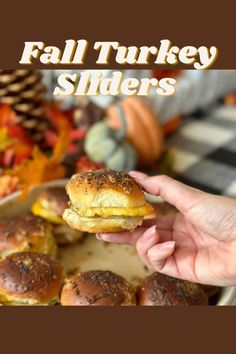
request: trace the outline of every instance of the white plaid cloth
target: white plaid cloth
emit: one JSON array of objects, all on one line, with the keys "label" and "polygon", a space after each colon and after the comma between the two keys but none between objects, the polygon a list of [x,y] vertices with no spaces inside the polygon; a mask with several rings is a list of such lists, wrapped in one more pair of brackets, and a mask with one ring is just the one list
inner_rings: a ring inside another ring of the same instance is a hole
[{"label": "white plaid cloth", "polygon": [[178,131],[168,138],[167,142],[169,147],[173,147],[175,151],[175,159],[173,169],[175,173],[179,176],[179,180],[187,184],[214,194],[219,194],[236,197],[236,106],[228,106],[222,105],[211,109],[203,114],[198,114],[186,118],[183,125]]}]

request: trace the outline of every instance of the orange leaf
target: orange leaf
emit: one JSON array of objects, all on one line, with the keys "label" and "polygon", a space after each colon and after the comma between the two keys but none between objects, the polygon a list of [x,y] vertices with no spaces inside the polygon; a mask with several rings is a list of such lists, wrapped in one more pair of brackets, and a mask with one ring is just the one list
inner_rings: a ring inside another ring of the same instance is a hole
[{"label": "orange leaf", "polygon": [[59,138],[54,148],[53,154],[52,156],[52,160],[55,162],[59,162],[62,156],[66,151],[70,141],[69,140],[69,131],[66,129],[60,132]]},{"label": "orange leaf", "polygon": [[61,132],[57,143],[54,149],[52,156],[48,157],[41,152],[40,149],[36,146],[33,151],[32,159],[26,160],[19,166],[7,172],[9,175],[18,177],[22,187],[22,193],[21,197],[26,198],[30,189],[35,186],[47,181],[62,178],[65,176],[65,167],[61,164],[61,160],[67,148],[69,140],[67,130]]},{"label": "orange leaf", "polygon": [[15,111],[11,109],[8,105],[4,104],[0,104],[0,125],[1,127],[5,127],[8,124],[14,124],[16,121],[16,116]]}]

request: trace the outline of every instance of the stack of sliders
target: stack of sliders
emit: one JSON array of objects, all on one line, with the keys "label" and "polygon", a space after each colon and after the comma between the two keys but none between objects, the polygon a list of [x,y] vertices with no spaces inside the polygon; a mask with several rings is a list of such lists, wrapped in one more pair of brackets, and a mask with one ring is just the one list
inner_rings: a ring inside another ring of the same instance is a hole
[{"label": "stack of sliders", "polygon": [[70,199],[70,207],[66,209],[63,215],[64,220],[73,228],[81,231],[94,233],[113,232],[118,232],[126,230],[132,230],[142,223],[144,217],[153,212],[153,208],[145,199],[144,193],[140,187],[131,176],[124,172],[120,172],[109,170],[98,170],[80,173],[73,176],[67,185],[66,189]]}]

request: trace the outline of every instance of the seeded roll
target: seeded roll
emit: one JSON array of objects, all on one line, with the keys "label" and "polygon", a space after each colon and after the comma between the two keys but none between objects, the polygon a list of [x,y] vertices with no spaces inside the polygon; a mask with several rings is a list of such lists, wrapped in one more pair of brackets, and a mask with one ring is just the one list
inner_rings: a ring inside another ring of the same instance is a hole
[{"label": "seeded roll", "polygon": [[28,252],[19,252],[10,255],[0,262],[0,302],[5,305],[28,305],[32,306],[39,305],[52,305],[58,302],[59,292],[61,288],[63,277],[63,270],[61,264],[51,257],[47,255]]},{"label": "seeded roll", "polygon": [[208,300],[206,295],[202,288],[197,284],[187,281],[181,280],[158,273],[153,274],[143,279],[137,293],[138,304],[144,306],[173,306],[204,305],[208,305]]},{"label": "seeded roll", "polygon": [[136,304],[135,292],[131,285],[122,277],[110,271],[103,271],[95,270],[81,273],[67,280],[63,288],[61,295],[61,304],[65,306],[127,306]]},{"label": "seeded roll", "polygon": [[21,252],[25,251],[36,252],[42,253],[49,254],[56,256],[57,250],[57,246],[53,237],[52,228],[51,224],[46,221],[40,217],[29,214],[23,214],[10,219],[0,220],[0,259],[2,259],[8,255],[17,252]]},{"label": "seeded roll", "polygon": [[103,232],[117,232],[127,230],[132,230],[142,223],[144,216],[152,213],[154,208],[146,201],[143,191],[133,178],[126,173],[109,170],[94,170],[96,171],[85,172],[74,175],[66,186],[66,189],[70,199],[70,207],[66,209],[63,215],[64,220],[73,228],[81,231],[102,233]]},{"label": "seeded roll", "polygon": [[63,213],[68,206],[69,199],[64,188],[60,187],[51,187],[43,190],[39,195],[32,207],[32,213],[39,216],[52,223],[53,227],[53,232],[57,245],[63,245],[70,244],[78,241],[83,235],[83,233],[79,231],[71,229],[65,222],[62,217]]}]

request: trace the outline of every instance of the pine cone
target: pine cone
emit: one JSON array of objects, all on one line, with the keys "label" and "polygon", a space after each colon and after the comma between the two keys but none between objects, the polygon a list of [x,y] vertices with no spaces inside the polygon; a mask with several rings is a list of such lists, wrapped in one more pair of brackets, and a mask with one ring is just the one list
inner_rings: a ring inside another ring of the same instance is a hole
[{"label": "pine cone", "polygon": [[43,111],[44,96],[46,88],[42,82],[42,76],[40,71],[34,70],[0,70],[0,103],[8,104],[10,106],[14,109],[17,115],[17,122],[28,131],[33,141],[39,145],[43,144],[43,133],[46,128],[48,128],[49,123],[45,116],[44,109]]}]

